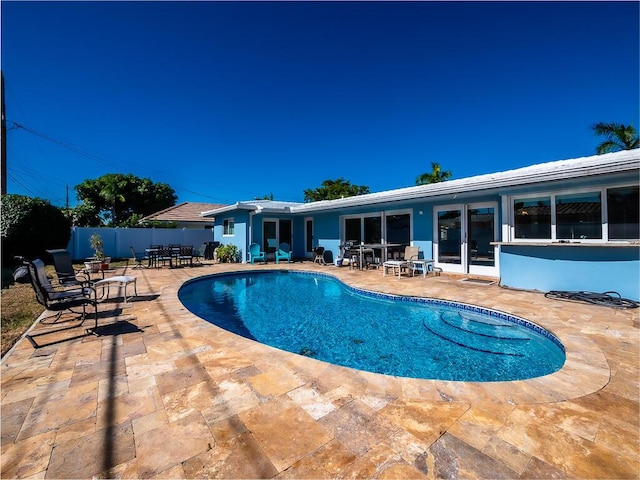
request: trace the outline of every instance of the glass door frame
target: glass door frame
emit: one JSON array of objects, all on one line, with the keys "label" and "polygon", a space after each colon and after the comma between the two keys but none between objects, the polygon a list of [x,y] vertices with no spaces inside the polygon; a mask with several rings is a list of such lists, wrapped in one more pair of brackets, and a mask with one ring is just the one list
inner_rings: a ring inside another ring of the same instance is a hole
[{"label": "glass door frame", "polygon": [[[469,211],[474,209],[489,208],[493,208],[494,221],[493,228],[493,241],[497,241],[499,237],[498,208],[498,202],[478,202],[465,204],[461,203],[435,206],[433,208],[433,244],[434,266],[441,268],[445,272],[499,277],[499,267],[497,246],[493,246],[493,250],[494,266],[472,265],[470,260],[469,235],[470,224]],[[439,262],[440,236],[438,220],[438,213],[444,211],[460,211],[460,263],[449,263]]]},{"label": "glass door frame", "polygon": [[305,254],[305,258],[313,258],[313,254],[315,239],[314,224],[313,217],[304,217],[304,234]]}]

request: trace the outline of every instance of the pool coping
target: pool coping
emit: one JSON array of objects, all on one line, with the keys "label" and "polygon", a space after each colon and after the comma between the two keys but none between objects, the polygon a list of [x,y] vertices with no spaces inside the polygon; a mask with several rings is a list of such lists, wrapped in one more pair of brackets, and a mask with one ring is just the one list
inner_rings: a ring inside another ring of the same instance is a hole
[{"label": "pool coping", "polygon": [[[578,398],[599,391],[607,385],[611,377],[611,371],[605,356],[595,342],[583,336],[576,336],[572,329],[551,318],[544,321],[527,319],[522,316],[488,307],[439,298],[408,296],[374,291],[352,284],[340,276],[332,273],[320,272],[298,266],[292,269],[298,272],[332,277],[344,283],[349,288],[383,296],[425,300],[438,303],[468,306],[471,310],[476,309],[502,314],[515,319],[520,319],[534,326],[538,326],[560,341],[565,351],[566,359],[564,364],[558,371],[539,377],[522,380],[475,382],[451,380],[440,380],[400,377],[364,371],[323,361],[289,352],[243,337],[211,324],[210,325],[220,331],[216,335],[229,335],[238,342],[252,342],[244,347],[255,356],[268,355],[274,351],[289,355],[291,363],[302,362],[303,359],[318,362],[318,368],[328,368],[345,369],[345,374],[355,373],[359,376],[372,377],[373,381],[380,381],[376,376],[397,381],[410,383],[426,382],[417,388],[435,389],[450,399],[470,402],[477,398],[480,392],[495,401],[516,405],[555,402]],[[165,293],[171,295],[173,301],[180,303],[178,292],[183,285],[203,277],[248,272],[247,268],[232,269],[222,272],[209,274],[191,278],[186,281],[171,287]],[[208,322],[185,309],[184,319]],[[288,268],[268,268],[268,271],[292,271],[290,264]],[[254,266],[250,270],[263,271],[265,266]]]}]

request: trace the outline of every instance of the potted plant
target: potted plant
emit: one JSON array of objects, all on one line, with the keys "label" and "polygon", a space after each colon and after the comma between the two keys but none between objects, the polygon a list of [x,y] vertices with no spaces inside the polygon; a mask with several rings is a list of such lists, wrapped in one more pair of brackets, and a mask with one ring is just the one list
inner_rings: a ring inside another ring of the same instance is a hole
[{"label": "potted plant", "polygon": [[94,255],[90,261],[86,262],[85,261],[85,265],[90,271],[94,272],[100,270],[107,270],[110,262],[110,257],[107,257],[104,253],[104,245],[102,239],[100,235],[95,233],[91,235],[89,242],[91,246],[94,251]]},{"label": "potted plant", "polygon": [[226,245],[222,245],[216,248],[214,257],[220,262],[223,263],[234,263],[238,261],[239,257],[239,251],[237,246],[233,244],[228,244]]}]

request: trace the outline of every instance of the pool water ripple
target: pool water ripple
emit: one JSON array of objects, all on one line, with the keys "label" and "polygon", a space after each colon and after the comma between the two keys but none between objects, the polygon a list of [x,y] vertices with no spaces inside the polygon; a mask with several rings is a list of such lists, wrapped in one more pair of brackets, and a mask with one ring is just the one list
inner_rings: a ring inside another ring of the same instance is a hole
[{"label": "pool water ripple", "polygon": [[189,281],[179,291],[179,299],[192,313],[231,332],[286,351],[361,370],[403,377],[466,381],[500,381],[526,379],[553,373],[561,368],[565,360],[564,349],[558,339],[549,332],[525,319],[471,305],[438,300],[389,295],[363,291],[346,285],[329,275],[307,272],[271,271],[252,271],[239,273],[212,275]]}]

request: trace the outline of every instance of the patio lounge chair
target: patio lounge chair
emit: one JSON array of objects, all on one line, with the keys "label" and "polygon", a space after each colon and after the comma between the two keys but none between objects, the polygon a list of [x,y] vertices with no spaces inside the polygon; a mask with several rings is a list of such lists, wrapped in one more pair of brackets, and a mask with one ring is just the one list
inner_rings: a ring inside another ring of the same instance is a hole
[{"label": "patio lounge chair", "polygon": [[[96,290],[92,287],[87,286],[70,289],[63,289],[55,288],[50,282],[45,272],[45,266],[41,259],[36,259],[32,261],[26,262],[28,267],[32,286],[34,290],[37,301],[49,311],[57,312],[54,322],[55,323],[65,311],[76,312],[72,309],[82,307],[80,326],[85,321],[87,306],[93,307],[95,315],[95,324],[94,329],[88,329],[87,332],[92,332],[97,327],[98,317],[97,299]],[[40,347],[32,338],[39,335],[56,333],[49,331],[39,334],[26,336],[35,348]],[[64,330],[76,327],[80,325],[74,325],[70,327],[65,327],[59,330]]]},{"label": "patio lounge chair", "polygon": [[266,253],[260,249],[260,245],[256,243],[253,243],[249,246],[250,262],[252,265],[256,261],[261,261],[265,263],[267,262]]},{"label": "patio lounge chair", "polygon": [[398,272],[398,276],[399,278],[404,270],[411,271],[412,265],[412,260],[418,260],[419,252],[419,247],[405,246],[404,258],[401,260],[388,260],[383,263],[383,276],[386,276],[387,271],[388,267],[392,269],[393,273]]},{"label": "patio lounge chair", "polygon": [[292,259],[292,253],[290,245],[287,243],[281,243],[275,254],[275,261],[277,265],[280,260],[287,260],[288,263],[291,263]]},{"label": "patio lounge chair", "polygon": [[77,287],[88,286],[90,282],[89,274],[83,269],[74,269],[70,253],[64,249],[52,249],[46,251],[52,256],[58,282],[61,286],[68,287]]}]

